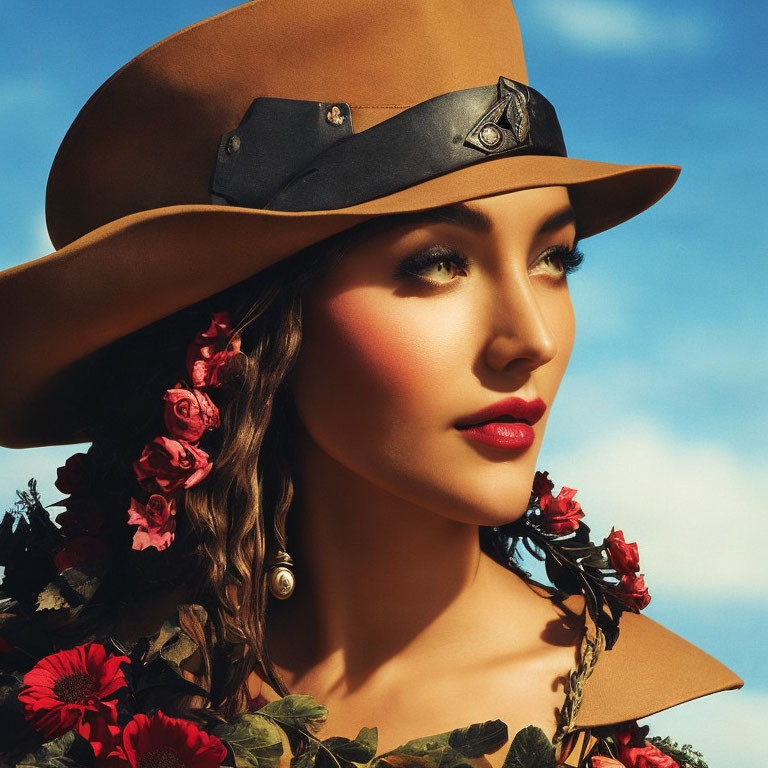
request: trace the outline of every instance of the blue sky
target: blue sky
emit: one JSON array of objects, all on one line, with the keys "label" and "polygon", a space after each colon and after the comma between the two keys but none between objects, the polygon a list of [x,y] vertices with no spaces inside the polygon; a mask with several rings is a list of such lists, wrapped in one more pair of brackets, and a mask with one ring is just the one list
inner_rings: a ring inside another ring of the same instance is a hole
[{"label": "blue sky", "polygon": [[[647,612],[723,660],[748,681],[744,692],[711,697],[649,720],[656,730],[699,745],[714,766],[757,766],[750,738],[768,714],[768,670],[763,660],[768,636],[768,569],[765,565],[768,434],[768,325],[765,320],[768,278],[763,231],[768,173],[763,137],[768,109],[764,94],[767,13],[757,0],[731,4],[686,0],[519,0],[517,7],[524,35],[531,83],[556,105],[571,155],[616,162],[673,162],[684,166],[679,183],[661,203],[629,223],[582,243],[587,260],[571,282],[580,330],[572,362],[551,417],[541,467],[549,468],[556,482],[577,487],[595,532],[621,527],[629,539],[638,541],[654,599]],[[42,207],[48,170],[62,136],[86,98],[119,66],[147,46],[179,28],[232,5],[228,0],[134,0],[130,2],[3,0],[0,47],[0,269],[49,252]],[[13,500],[13,489],[35,474],[51,502],[53,469],[71,452],[71,448],[16,452],[0,449],[0,499]]]}]

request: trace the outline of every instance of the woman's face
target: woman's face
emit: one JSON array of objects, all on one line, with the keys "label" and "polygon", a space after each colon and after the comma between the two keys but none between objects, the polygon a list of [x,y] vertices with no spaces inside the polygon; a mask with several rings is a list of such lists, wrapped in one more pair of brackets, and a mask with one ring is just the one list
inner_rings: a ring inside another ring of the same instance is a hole
[{"label": "woman's face", "polygon": [[416,215],[401,226],[371,235],[349,248],[336,266],[309,291],[304,306],[304,339],[290,382],[298,413],[313,447],[349,471],[397,497],[453,519],[483,525],[496,525],[516,519],[525,510],[548,415],[570,356],[576,328],[565,273],[573,261],[575,227],[566,187],[545,187],[515,192],[460,204],[436,216],[434,211]]}]

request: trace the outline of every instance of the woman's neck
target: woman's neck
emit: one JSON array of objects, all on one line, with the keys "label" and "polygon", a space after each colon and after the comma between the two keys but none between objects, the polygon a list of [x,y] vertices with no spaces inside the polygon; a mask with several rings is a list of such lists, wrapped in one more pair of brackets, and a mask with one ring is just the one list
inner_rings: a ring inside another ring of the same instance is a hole
[{"label": "woman's neck", "polygon": [[[449,650],[458,633],[476,631],[486,615],[491,615],[515,588],[510,575],[481,553],[477,527],[449,519],[407,502],[370,483],[332,459],[313,444],[303,450],[293,524],[301,533],[287,544],[296,564],[297,588],[290,600],[272,605],[268,618],[269,647],[277,664],[301,677],[303,672],[334,656],[334,669],[349,681],[365,678],[394,659]],[[522,599],[526,594],[525,584],[516,585]],[[499,591],[500,578],[505,578],[504,597]]]}]

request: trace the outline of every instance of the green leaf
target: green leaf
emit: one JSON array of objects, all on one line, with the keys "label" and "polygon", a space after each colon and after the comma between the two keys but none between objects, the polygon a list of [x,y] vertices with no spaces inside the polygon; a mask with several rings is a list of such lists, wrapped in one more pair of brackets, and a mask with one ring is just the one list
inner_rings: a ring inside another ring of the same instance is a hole
[{"label": "green leaf", "polygon": [[474,758],[493,752],[503,745],[508,740],[508,729],[506,724],[499,719],[476,724],[452,731],[449,735],[448,740],[449,745],[467,757]]},{"label": "green leaf", "polygon": [[505,758],[502,768],[555,768],[555,751],[554,747],[542,730],[534,726],[528,726],[517,733]]},{"label": "green leaf", "polygon": [[472,768],[471,758],[449,745],[449,739],[453,731],[432,736],[414,739],[375,759],[372,766],[376,768],[387,766],[394,768]]},{"label": "green leaf", "polygon": [[72,730],[62,736],[46,743],[35,752],[26,756],[17,764],[16,768],[81,768],[93,764],[93,752],[87,741]]},{"label": "green leaf", "polygon": [[338,765],[347,768],[357,765],[367,764],[375,755],[377,742],[377,729],[362,728],[356,739],[351,739],[344,737],[331,737],[322,741],[316,760],[316,765],[325,768]]},{"label": "green leaf", "polygon": [[276,768],[279,760],[283,753],[283,734],[279,727],[268,718],[254,713],[243,713],[230,723],[217,725],[212,732],[231,746],[234,755],[237,768]]},{"label": "green leaf", "polygon": [[293,757],[290,762],[290,768],[313,768],[319,748],[319,743],[316,739],[310,742],[308,747],[298,755]]},{"label": "green leaf", "polygon": [[681,766],[686,766],[686,768],[708,768],[702,753],[696,750],[689,744],[685,744],[681,746],[674,742],[668,736],[664,738],[656,737],[649,738],[648,741],[654,745],[665,754],[670,756]]},{"label": "green leaf", "polygon": [[369,760],[376,754],[378,743],[378,731],[376,727],[370,728],[363,726],[355,738],[355,741],[366,747],[370,752]]},{"label": "green leaf", "polygon": [[180,630],[174,641],[161,649],[160,655],[178,675],[183,676],[181,667],[182,663],[193,655],[198,649],[198,645],[183,631]]},{"label": "green leaf", "polygon": [[257,712],[268,716],[282,725],[307,731],[325,721],[328,713],[326,708],[309,695],[301,694],[290,694],[282,698],[268,703]]}]

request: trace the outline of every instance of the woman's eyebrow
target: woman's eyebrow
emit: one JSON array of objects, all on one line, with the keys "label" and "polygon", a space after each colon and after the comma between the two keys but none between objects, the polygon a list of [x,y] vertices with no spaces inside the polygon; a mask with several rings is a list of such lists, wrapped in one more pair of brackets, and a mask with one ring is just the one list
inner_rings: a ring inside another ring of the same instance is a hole
[{"label": "woman's eyebrow", "polygon": [[[489,234],[493,227],[493,220],[482,212],[471,209],[462,204],[453,204],[417,211],[389,215],[372,219],[361,225],[361,233],[374,234],[405,226],[414,226],[439,223],[456,225],[481,234]],[[541,225],[537,234],[542,234],[559,228],[577,219],[572,206],[568,205],[547,218]]]},{"label": "woman's eyebrow", "polygon": [[[454,224],[482,234],[487,234],[493,229],[493,222],[486,214],[466,207],[462,204],[454,204],[405,214],[397,215],[398,224],[415,225],[433,223],[443,223]],[[543,234],[557,229],[576,220],[576,215],[574,209],[569,205],[549,216],[541,225],[537,234]]]},{"label": "woman's eyebrow", "polygon": [[565,225],[576,221],[576,215],[574,209],[569,205],[555,213],[544,221],[539,230],[539,234],[541,234],[558,229]]}]

